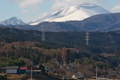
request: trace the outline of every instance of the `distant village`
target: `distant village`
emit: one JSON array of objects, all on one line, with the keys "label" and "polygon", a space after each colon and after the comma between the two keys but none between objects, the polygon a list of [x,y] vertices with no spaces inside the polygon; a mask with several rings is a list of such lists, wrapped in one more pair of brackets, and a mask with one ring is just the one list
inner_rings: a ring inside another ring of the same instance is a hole
[{"label": "distant village", "polygon": [[[63,48],[62,51],[62,56],[63,62],[61,65],[57,59],[52,59],[51,61],[55,63],[55,66],[51,66],[46,64],[41,64],[37,66],[36,65],[22,66],[9,66],[1,67],[0,69],[0,73],[2,73],[7,76],[9,74],[19,74],[17,75],[23,74],[27,74],[31,76],[30,78],[32,78],[33,75],[37,75],[39,76],[41,75],[46,76],[51,75],[61,80],[120,80],[120,75],[118,73],[120,72],[114,71],[111,69],[106,69],[107,71],[107,75],[100,74],[99,72],[103,72],[106,70],[102,71],[103,70],[96,67],[93,71],[93,67],[92,69],[93,66],[89,65],[85,66],[87,65],[82,66],[78,63],[79,64],[70,64],[70,60],[68,65],[68,63],[66,63],[67,51],[66,53],[67,49],[68,48]],[[79,52],[78,50],[71,48],[71,49]],[[95,73],[91,73],[90,70],[94,72]]]},{"label": "distant village", "polygon": [[[32,65],[23,67],[17,66],[9,66],[1,67],[1,68],[0,72],[6,74],[7,77],[7,74],[14,74],[12,75],[16,74],[20,75],[18,74],[27,74],[31,76],[36,75],[42,75],[46,76],[51,75],[58,78],[58,79],[63,80],[120,80],[119,78],[120,76],[119,74],[118,78],[107,78],[103,76],[105,75],[102,75],[98,77],[97,74],[98,74],[97,72],[97,68],[96,70],[96,74],[90,78],[85,77],[85,75],[84,75],[80,72],[76,72],[74,71],[75,65],[62,65],[58,68],[60,69],[54,67],[50,67],[45,65],[41,65],[41,70],[39,65],[39,67],[34,65]],[[116,72],[115,72],[111,71],[113,72],[108,73],[112,75],[110,76],[115,75],[116,75]],[[78,64],[77,66],[79,66]]]}]

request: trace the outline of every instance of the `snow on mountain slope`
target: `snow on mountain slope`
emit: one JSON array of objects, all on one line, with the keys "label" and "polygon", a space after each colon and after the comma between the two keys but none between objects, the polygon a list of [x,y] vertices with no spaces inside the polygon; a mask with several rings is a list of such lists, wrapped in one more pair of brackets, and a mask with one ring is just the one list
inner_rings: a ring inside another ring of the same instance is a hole
[{"label": "snow on mountain slope", "polygon": [[17,18],[17,17],[13,17],[11,18],[0,22],[0,24],[5,25],[25,25],[27,23],[25,23],[20,19]]},{"label": "snow on mountain slope", "polygon": [[103,14],[110,13],[110,12],[97,5],[90,3],[86,3],[82,4],[78,6],[70,6],[63,8],[61,8],[54,12],[44,17],[43,18],[36,21],[32,23],[31,24],[31,25],[35,25],[39,23],[44,21],[53,22],[53,21],[56,22],[60,22],[74,20],[82,20],[89,17],[94,16],[92,15]]}]

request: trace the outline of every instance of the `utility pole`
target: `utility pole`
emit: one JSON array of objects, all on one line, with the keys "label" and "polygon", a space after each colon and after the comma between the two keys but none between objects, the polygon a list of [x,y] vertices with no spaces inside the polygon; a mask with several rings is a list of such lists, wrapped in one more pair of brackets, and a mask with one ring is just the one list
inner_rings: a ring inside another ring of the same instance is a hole
[{"label": "utility pole", "polygon": [[96,68],[96,80],[97,80],[97,66]]},{"label": "utility pole", "polygon": [[31,67],[31,80],[32,80],[32,65]]},{"label": "utility pole", "polygon": [[71,68],[67,67],[67,74],[69,80],[70,78],[69,69]]}]

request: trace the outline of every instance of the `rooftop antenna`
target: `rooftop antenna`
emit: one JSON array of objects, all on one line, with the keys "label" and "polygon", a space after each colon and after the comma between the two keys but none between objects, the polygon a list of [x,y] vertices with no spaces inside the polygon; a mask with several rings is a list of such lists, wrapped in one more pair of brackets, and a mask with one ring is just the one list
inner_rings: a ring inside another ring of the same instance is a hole
[{"label": "rooftop antenna", "polygon": [[88,47],[89,43],[89,32],[87,30],[86,35],[86,44]]},{"label": "rooftop antenna", "polygon": [[45,41],[45,35],[44,26],[42,24],[42,28],[41,31],[42,29],[42,33],[41,40],[44,41]]}]

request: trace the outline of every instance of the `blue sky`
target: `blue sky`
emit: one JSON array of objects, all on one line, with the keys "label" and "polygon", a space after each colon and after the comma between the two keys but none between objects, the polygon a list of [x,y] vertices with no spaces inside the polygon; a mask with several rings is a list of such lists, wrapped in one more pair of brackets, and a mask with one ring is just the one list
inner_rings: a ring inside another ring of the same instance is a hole
[{"label": "blue sky", "polygon": [[81,4],[87,2],[91,2],[100,6],[108,10],[109,11],[116,13],[114,12],[120,12],[120,0],[1,0],[0,3],[0,21],[2,21],[6,19],[8,19],[12,17],[17,17],[21,19],[25,22],[33,21],[43,17],[48,14],[52,12],[61,7],[70,6]]}]

